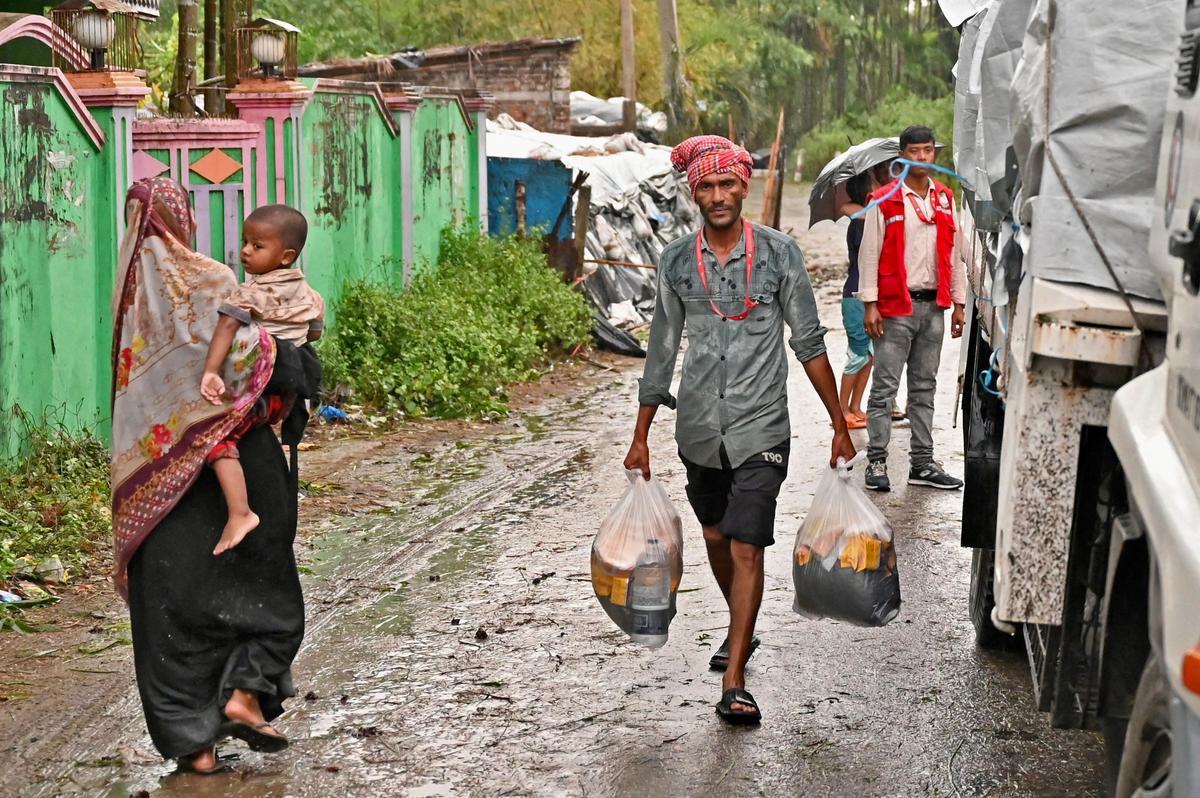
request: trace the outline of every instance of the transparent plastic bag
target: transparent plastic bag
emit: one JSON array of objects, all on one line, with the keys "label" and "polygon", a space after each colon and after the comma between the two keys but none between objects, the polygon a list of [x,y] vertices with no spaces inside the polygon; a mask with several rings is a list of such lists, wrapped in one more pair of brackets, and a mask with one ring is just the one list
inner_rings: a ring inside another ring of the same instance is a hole
[{"label": "transparent plastic bag", "polygon": [[901,602],[899,577],[891,528],[884,517],[858,485],[851,481],[851,467],[865,459],[861,451],[849,464],[840,459],[837,467],[828,469],[820,480],[810,509],[797,534],[793,555],[794,611],[807,618],[831,618],[862,626],[884,626],[899,614]]},{"label": "transparent plastic bag", "polygon": [[591,548],[591,572],[593,588],[601,605],[612,620],[638,644],[656,648],[666,644],[669,624],[676,612],[676,596],[682,576],[682,521],[660,484],[652,478],[646,481],[638,470],[625,472],[631,484],[602,524]]}]

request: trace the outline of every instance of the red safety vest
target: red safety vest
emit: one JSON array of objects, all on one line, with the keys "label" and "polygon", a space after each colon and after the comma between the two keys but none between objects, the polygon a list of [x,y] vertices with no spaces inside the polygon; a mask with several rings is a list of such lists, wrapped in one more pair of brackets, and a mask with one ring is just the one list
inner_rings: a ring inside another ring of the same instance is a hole
[{"label": "red safety vest", "polygon": [[[905,214],[917,211],[909,206],[904,190],[900,190],[878,205],[884,220],[884,235],[879,259],[877,307],[882,317],[910,316],[913,308],[908,286],[906,265],[904,261],[905,245]],[[937,288],[937,305],[945,309],[951,306],[950,288],[952,267],[951,260],[956,234],[953,193],[944,185],[931,178],[935,222],[936,226]],[[893,181],[870,195],[872,199],[884,196],[897,182]]]}]

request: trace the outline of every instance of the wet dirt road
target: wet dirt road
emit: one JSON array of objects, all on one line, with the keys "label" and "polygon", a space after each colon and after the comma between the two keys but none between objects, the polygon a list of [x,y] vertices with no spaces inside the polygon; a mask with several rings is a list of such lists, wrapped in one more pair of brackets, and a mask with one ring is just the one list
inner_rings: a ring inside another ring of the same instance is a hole
[{"label": "wet dirt road", "polygon": [[[170,775],[171,766],[137,763],[128,751],[151,751],[134,693],[125,693],[69,744],[62,763],[39,782],[17,785],[17,794],[260,796],[616,795],[1013,796],[1087,796],[1100,794],[1102,751],[1096,735],[1052,730],[1032,705],[1024,654],[978,652],[965,614],[970,554],[957,546],[961,494],[902,486],[877,500],[895,527],[905,605],[899,618],[883,630],[867,630],[827,621],[804,621],[791,612],[790,544],[827,457],[830,429],[800,368],[793,365],[790,388],[794,435],[790,473],[780,498],[776,545],[768,550],[766,591],[758,631],[764,642],[749,666],[748,685],[763,706],[764,724],[758,729],[728,729],[712,711],[721,679],[705,667],[726,622],[720,595],[706,566],[698,525],[686,509],[683,469],[672,452],[673,413],[663,411],[650,439],[654,468],[685,519],[685,574],[669,644],[655,652],[636,648],[610,623],[591,594],[587,551],[595,529],[626,483],[621,467],[633,421],[638,364],[631,363],[583,393],[511,419],[491,433],[439,446],[423,456],[381,453],[372,465],[392,470],[393,506],[331,520],[308,558],[309,627],[294,674],[300,694],[278,725],[295,741],[286,753],[267,758],[226,743],[235,772],[215,777]],[[946,341],[935,428],[938,456],[954,474],[962,471],[960,432],[951,428],[957,342]],[[835,283],[818,290],[834,366],[845,359]],[[901,425],[892,440],[893,479],[906,461],[908,429]],[[812,248],[836,250],[828,230]]]}]

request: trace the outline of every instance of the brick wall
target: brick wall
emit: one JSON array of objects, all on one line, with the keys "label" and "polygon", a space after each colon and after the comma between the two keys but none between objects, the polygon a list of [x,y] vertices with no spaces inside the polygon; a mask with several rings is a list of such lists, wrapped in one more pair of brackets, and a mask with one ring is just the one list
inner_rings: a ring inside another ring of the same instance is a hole
[{"label": "brick wall", "polygon": [[476,88],[494,95],[497,113],[505,113],[536,128],[551,132],[568,133],[570,128],[570,110],[569,95],[571,88],[570,51],[544,49],[492,55],[457,62],[428,64],[417,69],[397,71],[396,79],[414,84],[455,88]]}]

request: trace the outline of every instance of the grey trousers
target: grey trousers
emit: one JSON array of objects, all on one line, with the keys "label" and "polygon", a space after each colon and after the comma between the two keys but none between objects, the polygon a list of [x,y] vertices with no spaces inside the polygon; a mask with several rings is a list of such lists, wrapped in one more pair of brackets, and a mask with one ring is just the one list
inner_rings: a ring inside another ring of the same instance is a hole
[{"label": "grey trousers", "polygon": [[886,460],[892,430],[891,409],[898,391],[901,373],[907,365],[908,383],[908,417],[911,429],[910,463],[914,466],[925,465],[933,460],[932,426],[937,375],[944,335],[945,310],[938,307],[935,301],[913,301],[912,316],[884,318],[884,335],[875,341],[875,362],[867,411],[869,440],[868,457],[870,461]]}]

